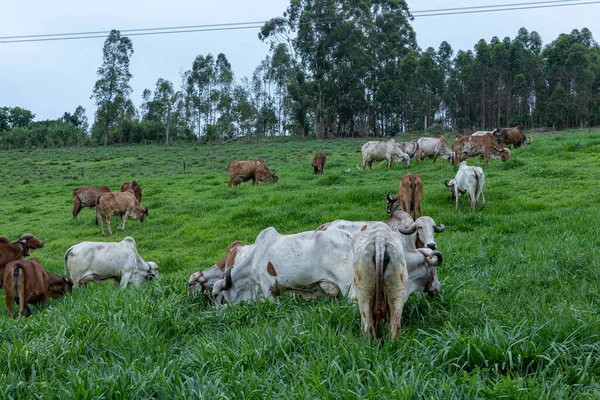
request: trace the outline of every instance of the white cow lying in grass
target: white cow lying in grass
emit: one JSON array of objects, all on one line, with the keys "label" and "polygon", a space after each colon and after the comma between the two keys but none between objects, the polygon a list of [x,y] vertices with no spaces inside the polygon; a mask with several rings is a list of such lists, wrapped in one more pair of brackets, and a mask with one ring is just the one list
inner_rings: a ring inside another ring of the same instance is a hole
[{"label": "white cow lying in grass", "polygon": [[103,283],[110,279],[114,279],[115,287],[125,287],[129,284],[136,285],[153,279],[158,276],[158,266],[153,262],[146,262],[139,256],[134,239],[126,236],[121,242],[83,242],[69,248],[65,254],[64,261],[65,275],[68,267],[74,286],[92,281],[98,283]]}]

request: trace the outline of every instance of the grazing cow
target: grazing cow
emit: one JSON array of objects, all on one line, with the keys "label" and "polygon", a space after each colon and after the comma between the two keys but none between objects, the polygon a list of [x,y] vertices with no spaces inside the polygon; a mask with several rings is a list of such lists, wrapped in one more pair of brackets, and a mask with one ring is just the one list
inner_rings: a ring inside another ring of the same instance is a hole
[{"label": "grazing cow", "polygon": [[418,146],[416,141],[411,141],[409,142],[402,142],[398,143],[398,145],[403,152],[407,154],[410,158],[414,158],[417,150]]},{"label": "grazing cow", "polygon": [[100,222],[102,232],[102,236],[105,236],[104,225],[105,220],[110,234],[112,236],[111,223],[111,217],[115,216],[119,217],[119,229],[124,231],[127,218],[139,219],[141,223],[148,215],[148,208],[141,207],[132,190],[128,190],[124,192],[110,192],[102,194],[98,199],[96,208],[97,218]]},{"label": "grazing cow", "polygon": [[482,160],[484,160],[487,169],[489,159],[500,159],[504,162],[510,159],[510,149],[499,147],[494,137],[490,132],[483,136],[461,136],[456,139],[453,144],[454,156],[454,160],[456,164],[461,162],[470,157],[480,156],[478,166],[480,165]]},{"label": "grazing cow", "polygon": [[28,304],[42,303],[47,302],[50,297],[57,298],[72,292],[73,282],[69,277],[57,275],[44,270],[39,260],[33,258],[29,260],[23,260],[13,261],[7,264],[3,275],[5,286],[6,305],[8,310],[8,315],[12,317],[13,311],[13,305],[15,301],[19,304],[19,316],[23,317],[26,311],[28,316],[32,314]]},{"label": "grazing cow", "polygon": [[188,280],[188,292],[191,294],[201,291],[211,293],[215,282],[225,277],[226,269],[240,263],[242,259],[244,259],[252,249],[254,245],[245,245],[242,241],[236,240],[230,244],[224,257],[215,264],[206,270],[193,273]]},{"label": "grazing cow", "polygon": [[402,177],[399,187],[399,191],[395,196],[391,197],[387,193],[388,207],[387,211],[391,214],[391,208],[395,202],[400,202],[402,209],[411,214],[413,219],[417,218],[417,212],[420,218],[422,215],[422,209],[421,205],[423,198],[423,187],[422,176],[417,174],[407,174]]},{"label": "grazing cow", "polygon": [[84,187],[80,187],[73,190],[73,218],[76,219],[77,215],[82,209],[87,207],[92,208],[96,207],[96,203],[101,194],[111,191],[107,185],[100,187],[94,187],[90,186]]},{"label": "grazing cow", "polygon": [[494,131],[477,131],[471,134],[471,136],[485,136],[489,133],[493,135],[493,136],[497,138],[497,134],[498,135],[500,131],[499,129],[495,129]]},{"label": "grazing cow", "polygon": [[434,164],[438,156],[443,160],[446,160],[452,163],[453,157],[452,151],[443,135],[439,135],[435,138],[427,137],[422,137],[417,140],[417,150],[415,154],[415,161],[418,162],[423,160],[426,158],[433,158]]},{"label": "grazing cow", "polygon": [[228,173],[230,178],[228,184],[229,187],[239,185],[240,183],[252,180],[252,187],[260,181],[274,183],[278,181],[278,176],[276,175],[276,171],[271,172],[266,166],[262,157],[255,160],[237,161],[231,162],[228,166]]},{"label": "grazing cow", "polygon": [[507,147],[511,145],[516,148],[521,147],[519,146],[530,144],[531,142],[531,137],[527,138],[523,132],[519,125],[511,128],[500,128],[496,130],[499,134],[495,134],[496,139],[499,145]]},{"label": "grazing cow", "polygon": [[362,167],[364,171],[367,162],[370,170],[372,169],[372,163],[386,160],[386,167],[391,168],[393,162],[402,162],[408,168],[410,164],[410,157],[405,153],[401,149],[394,139],[390,139],[388,142],[378,141],[371,141],[364,144],[361,149],[362,159]]},{"label": "grazing cow", "polygon": [[467,166],[466,161],[462,161],[456,174],[455,178],[450,181],[446,180],[445,185],[450,188],[452,199],[455,199],[456,205],[456,209],[458,209],[459,196],[463,194],[468,193],[471,206],[474,212],[475,211],[481,194],[482,200],[480,211],[485,206],[485,198],[483,194],[483,188],[485,177],[483,171],[480,167],[471,166]]},{"label": "grazing cow", "polygon": [[0,289],[3,285],[3,274],[5,266],[11,261],[22,260],[29,256],[30,252],[43,247],[45,243],[29,233],[24,233],[17,242],[11,243],[7,238],[1,237],[0,240]]},{"label": "grazing cow", "polygon": [[325,154],[321,152],[317,152],[314,157],[312,162],[312,166],[314,170],[314,174],[323,174],[326,161],[326,156]]},{"label": "grazing cow", "polygon": [[128,190],[132,190],[138,202],[141,203],[142,195],[142,189],[135,179],[132,181],[123,183],[120,189],[120,192],[124,192]]},{"label": "grazing cow", "polygon": [[406,298],[408,274],[402,242],[400,236],[384,223],[376,223],[369,229],[357,233],[353,236],[352,243],[351,265],[353,272],[353,284],[360,311],[362,331],[367,338],[382,339],[381,326],[385,320],[390,320],[391,339],[393,340],[399,335],[401,317],[404,304]]},{"label": "grazing cow", "polygon": [[115,287],[125,287],[129,284],[136,285],[153,279],[158,276],[158,266],[153,262],[146,262],[139,256],[134,238],[126,237],[120,242],[83,242],[69,248],[65,254],[64,260],[65,276],[67,268],[75,286],[89,282],[103,283],[110,279],[114,280]]}]

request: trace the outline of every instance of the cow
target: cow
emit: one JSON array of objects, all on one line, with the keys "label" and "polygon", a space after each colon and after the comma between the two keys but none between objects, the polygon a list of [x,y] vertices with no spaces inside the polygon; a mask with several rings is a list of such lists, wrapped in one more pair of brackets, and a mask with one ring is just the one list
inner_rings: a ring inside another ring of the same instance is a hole
[{"label": "cow", "polygon": [[497,136],[500,132],[500,129],[496,129],[492,131],[477,131],[471,134],[471,136],[485,136],[489,133],[493,135],[493,136],[497,138]]},{"label": "cow", "polygon": [[485,206],[485,198],[483,194],[483,188],[485,176],[481,167],[467,166],[466,161],[462,161],[456,174],[455,178],[450,181],[446,180],[445,185],[451,189],[451,198],[456,200],[456,209],[458,209],[459,196],[468,192],[471,207],[475,212],[481,194],[482,200],[480,211]]},{"label": "cow", "polygon": [[278,181],[278,176],[276,175],[276,171],[271,172],[266,166],[262,157],[255,160],[233,161],[228,166],[228,173],[230,178],[228,182],[228,187],[240,185],[240,183],[252,180],[252,186],[261,181],[274,183]]},{"label": "cow", "polygon": [[70,247],[66,252],[64,258],[64,272],[69,271],[75,287],[91,281],[98,283],[103,283],[110,279],[114,280],[115,287],[125,288],[128,284],[135,285],[148,281],[158,277],[158,265],[153,262],[146,262],[138,255],[135,239],[126,236],[121,242],[82,242]]},{"label": "cow", "polygon": [[141,223],[148,215],[148,208],[141,207],[132,190],[128,190],[124,192],[111,192],[103,193],[97,200],[96,210],[97,214],[97,220],[100,221],[102,236],[105,236],[104,225],[105,220],[110,234],[112,236],[111,223],[111,217],[115,216],[119,217],[119,224],[118,229],[124,231],[126,222],[128,218],[139,219]]},{"label": "cow", "polygon": [[58,298],[72,291],[73,283],[72,279],[67,277],[54,274],[44,270],[40,262],[35,258],[28,260],[21,260],[13,261],[7,264],[3,274],[5,285],[5,299],[9,317],[13,315],[13,305],[15,301],[19,304],[19,317],[23,317],[25,313],[31,316],[31,310],[27,304],[46,303],[50,297]]},{"label": "cow", "polygon": [[253,245],[245,245],[242,241],[236,240],[230,244],[224,257],[211,267],[205,270],[196,272],[191,275],[188,281],[188,290],[189,294],[194,294],[199,291],[211,293],[215,282],[225,277],[226,269],[240,263],[242,259],[246,257],[253,247]]},{"label": "cow", "polygon": [[511,145],[515,148],[517,148],[523,145],[527,145],[531,143],[531,137],[526,137],[519,125],[511,128],[500,128],[496,130],[500,132],[495,136],[499,145],[507,147]]},{"label": "cow", "polygon": [[312,165],[312,166],[314,170],[314,174],[323,174],[326,161],[326,156],[325,154],[321,152],[317,152],[313,158]]},{"label": "cow", "polygon": [[141,203],[142,195],[142,189],[136,180],[132,180],[134,181],[123,183],[120,189],[120,192],[124,192],[128,190],[132,190],[138,202]]},{"label": "cow", "polygon": [[24,233],[18,241],[11,243],[7,238],[3,237],[0,238],[0,289],[3,285],[3,274],[5,266],[11,261],[22,260],[29,256],[30,252],[43,247],[45,243],[30,233]]},{"label": "cow", "polygon": [[446,160],[452,163],[453,157],[452,149],[448,145],[447,141],[443,135],[439,135],[436,137],[422,137],[417,140],[417,150],[415,154],[415,161],[418,162],[423,160],[426,158],[433,158],[433,163],[439,156],[442,160]]},{"label": "cow", "polygon": [[388,205],[387,213],[391,213],[391,208],[394,202],[400,202],[403,210],[411,214],[413,219],[417,219],[417,212],[420,218],[422,215],[422,202],[424,194],[423,193],[423,185],[422,176],[417,174],[407,174],[402,177],[398,192],[395,196],[391,197],[387,193]]},{"label": "cow", "polygon": [[454,158],[455,164],[458,164],[468,158],[479,156],[478,167],[484,160],[487,169],[489,159],[500,159],[504,162],[510,160],[510,150],[507,148],[503,148],[498,145],[496,140],[490,132],[483,136],[461,136],[456,139],[453,144]]},{"label": "cow", "polygon": [[80,211],[84,208],[92,208],[96,207],[97,200],[100,195],[106,192],[110,192],[109,186],[105,186],[99,187],[87,186],[74,189],[72,194],[73,200],[73,219],[75,219]]},{"label": "cow", "polygon": [[394,139],[391,139],[387,142],[379,141],[371,141],[364,144],[361,149],[362,159],[362,167],[364,171],[367,164],[372,171],[372,163],[386,160],[386,167],[391,168],[393,162],[402,162],[408,168],[410,164],[410,157],[405,153],[401,149]]},{"label": "cow", "polygon": [[407,154],[410,158],[414,158],[416,153],[418,149],[418,146],[416,141],[411,141],[409,142],[399,142],[398,145],[403,152]]},{"label": "cow", "polygon": [[390,320],[391,340],[393,340],[398,336],[400,331],[400,322],[407,291],[408,272],[402,242],[400,236],[384,223],[376,223],[369,229],[356,233],[352,239],[352,250],[350,263],[352,268],[354,289],[360,311],[362,331],[367,338],[382,339],[381,326],[385,320]]}]

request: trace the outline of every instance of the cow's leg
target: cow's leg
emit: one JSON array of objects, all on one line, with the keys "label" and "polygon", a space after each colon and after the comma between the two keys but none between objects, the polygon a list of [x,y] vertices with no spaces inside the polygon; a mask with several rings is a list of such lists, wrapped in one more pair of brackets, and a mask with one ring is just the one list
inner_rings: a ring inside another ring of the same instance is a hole
[{"label": "cow's leg", "polygon": [[456,205],[455,209],[458,210],[459,198],[459,194],[458,190],[455,190],[455,197]]},{"label": "cow's leg", "polygon": [[438,152],[435,152],[433,156],[433,163],[435,163],[438,156],[439,155]]},{"label": "cow's leg", "polygon": [[105,236],[104,225],[104,217],[100,215],[97,215],[98,218],[97,218],[100,222],[101,229],[102,235],[103,236]]},{"label": "cow's leg", "polygon": [[[109,217],[110,218],[106,218],[106,222],[109,232],[110,235],[112,235],[111,222],[111,218]],[[103,237],[104,235],[104,229],[103,231]]]},{"label": "cow's leg", "polygon": [[363,158],[362,163],[362,168],[364,172],[365,168],[367,161],[365,158]]},{"label": "cow's leg", "polygon": [[115,279],[115,287],[118,287],[120,284],[120,287],[124,288],[127,287],[127,286],[132,275],[132,271],[125,271],[127,272],[123,272],[118,286]]},{"label": "cow's leg", "polygon": [[11,293],[6,292],[6,297],[5,299],[9,317],[12,317],[13,313],[13,310],[14,298]]},{"label": "cow's leg", "polygon": [[119,218],[123,220],[122,221],[120,229],[122,231],[126,230],[125,229],[125,223],[128,217],[128,212],[127,212],[122,216]]},{"label": "cow's leg", "polygon": [[372,170],[372,165],[373,161],[371,160],[367,162],[369,163],[368,164],[370,171]]},{"label": "cow's leg", "polygon": [[73,215],[73,219],[76,219],[77,216],[80,211],[81,211],[82,207],[81,202],[78,198],[74,198],[73,201],[73,212],[72,210]]}]

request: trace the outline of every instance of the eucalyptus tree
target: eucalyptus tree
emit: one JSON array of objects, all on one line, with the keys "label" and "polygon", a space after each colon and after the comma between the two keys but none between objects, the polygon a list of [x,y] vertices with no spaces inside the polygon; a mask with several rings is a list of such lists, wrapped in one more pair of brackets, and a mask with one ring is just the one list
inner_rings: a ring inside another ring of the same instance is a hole
[{"label": "eucalyptus tree", "polygon": [[215,64],[216,86],[217,101],[216,110],[218,117],[216,122],[218,135],[221,139],[234,133],[235,129],[234,129],[232,116],[234,76],[231,65],[224,53],[219,53]]},{"label": "eucalyptus tree", "polygon": [[96,112],[96,119],[95,123],[99,123],[102,119],[104,134],[104,146],[108,144],[109,130],[118,120],[119,116],[125,113],[125,108],[119,109],[119,106],[126,107],[128,98],[132,90],[129,84],[132,75],[129,70],[129,66],[130,58],[133,53],[133,46],[131,41],[128,37],[122,36],[118,30],[111,30],[104,44],[103,51],[103,61],[97,72],[99,79],[96,81],[91,98],[94,98],[98,108]]}]

